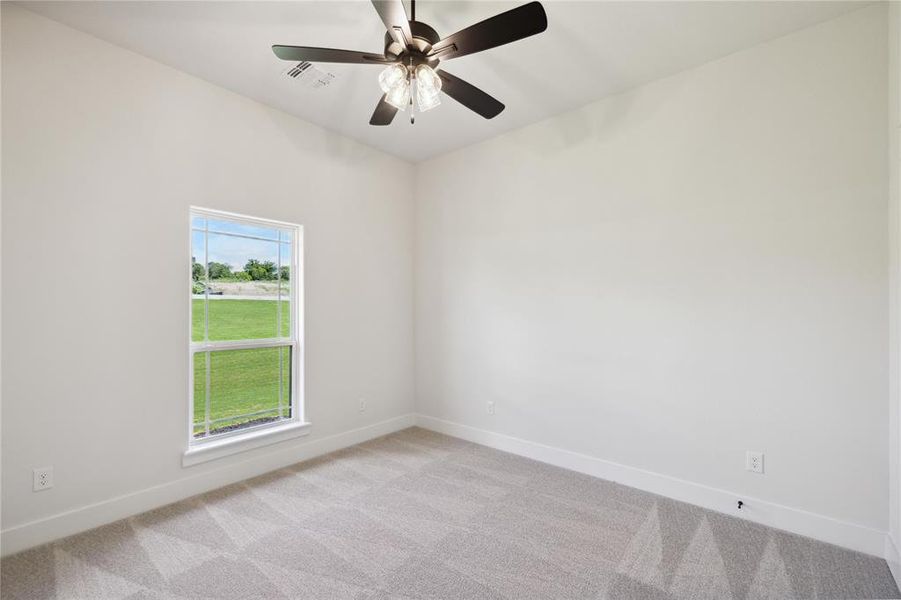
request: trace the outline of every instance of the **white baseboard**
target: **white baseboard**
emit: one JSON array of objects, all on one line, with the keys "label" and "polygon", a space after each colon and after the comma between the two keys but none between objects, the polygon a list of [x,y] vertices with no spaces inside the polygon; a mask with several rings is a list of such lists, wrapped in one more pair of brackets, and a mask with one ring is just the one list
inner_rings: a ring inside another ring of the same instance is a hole
[{"label": "white baseboard", "polygon": [[[885,557],[887,532],[751,497],[608,461],[590,456],[420,414],[415,417],[418,426],[500,450],[643,490],[702,507],[879,557]],[[741,511],[736,506],[740,497],[745,503]]]},{"label": "white baseboard", "polygon": [[891,534],[887,534],[885,537],[885,547],[884,556],[894,579],[897,585],[901,588],[901,553],[899,553],[898,547]]},{"label": "white baseboard", "polygon": [[[171,482],[9,528],[0,532],[0,555],[4,556],[134,515],[267,472],[416,425],[438,432],[557,466],[626,485],[851,549],[885,558],[897,582],[901,585],[901,556],[895,543],[886,532],[723,490],[616,463],[574,452],[427,416],[410,414],[365,427],[292,446]],[[741,512],[736,508],[735,502],[740,496],[746,503]]]},{"label": "white baseboard", "polygon": [[170,482],[5,529],[0,534],[0,555],[4,556],[131,516],[258,475],[404,429],[415,425],[415,415],[408,414],[364,427],[280,449],[275,445],[272,452],[237,462],[230,462],[220,468],[192,475]]}]

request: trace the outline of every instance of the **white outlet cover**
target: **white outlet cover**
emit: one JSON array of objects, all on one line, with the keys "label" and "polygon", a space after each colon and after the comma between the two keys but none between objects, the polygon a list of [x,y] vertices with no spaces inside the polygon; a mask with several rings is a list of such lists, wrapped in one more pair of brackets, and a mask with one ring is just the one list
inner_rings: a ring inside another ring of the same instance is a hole
[{"label": "white outlet cover", "polygon": [[495,413],[495,404],[492,400],[487,403],[487,411],[489,415],[494,415]]},{"label": "white outlet cover", "polygon": [[746,451],[746,470],[760,474],[764,474],[764,453],[753,451]]},{"label": "white outlet cover", "polygon": [[53,467],[44,467],[42,468],[37,468],[33,469],[33,491],[40,491],[52,488],[53,486]]}]

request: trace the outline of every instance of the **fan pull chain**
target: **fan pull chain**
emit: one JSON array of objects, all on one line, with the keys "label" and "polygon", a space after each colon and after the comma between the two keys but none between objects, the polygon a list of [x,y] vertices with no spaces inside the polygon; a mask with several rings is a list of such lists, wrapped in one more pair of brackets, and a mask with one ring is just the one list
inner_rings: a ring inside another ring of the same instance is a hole
[{"label": "fan pull chain", "polygon": [[[409,61],[410,67],[410,71],[408,75],[408,79],[410,83],[411,92],[410,97],[410,123],[412,126],[415,122],[414,109],[412,87],[414,78],[412,69],[413,65],[413,58],[411,55]],[[412,10],[414,14],[413,20],[415,20],[415,4],[414,0],[411,0],[411,4]]]}]

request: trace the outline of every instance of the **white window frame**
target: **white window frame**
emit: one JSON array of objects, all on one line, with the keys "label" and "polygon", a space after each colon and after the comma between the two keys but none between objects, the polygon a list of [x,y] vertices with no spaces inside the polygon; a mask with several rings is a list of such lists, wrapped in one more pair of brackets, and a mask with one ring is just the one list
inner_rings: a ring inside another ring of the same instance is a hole
[{"label": "white window frame", "polygon": [[[214,341],[195,342],[192,337],[193,309],[193,294],[189,294],[188,307],[188,338],[189,342],[188,367],[187,446],[182,459],[184,467],[307,434],[310,424],[305,420],[303,394],[303,246],[303,229],[301,225],[239,214],[192,206],[189,212],[189,250],[193,253],[194,218],[221,220],[254,226],[292,231],[290,275],[289,279],[291,316],[289,336],[252,340]],[[211,351],[264,348],[291,347],[291,418],[276,421],[201,438],[194,438],[194,371],[193,362],[195,354]],[[281,310],[278,310],[278,330],[281,334]],[[208,258],[205,257],[204,269],[206,274]],[[280,259],[282,242],[278,242]],[[188,279],[193,283],[193,277],[189,271]],[[250,237],[237,234],[227,234],[239,237]]]}]

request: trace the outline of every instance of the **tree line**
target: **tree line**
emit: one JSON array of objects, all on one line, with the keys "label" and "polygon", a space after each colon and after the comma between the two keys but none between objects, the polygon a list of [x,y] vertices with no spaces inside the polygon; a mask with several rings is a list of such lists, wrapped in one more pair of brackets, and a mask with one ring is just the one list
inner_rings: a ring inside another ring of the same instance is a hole
[{"label": "tree line", "polygon": [[[280,279],[286,281],[290,280],[290,268],[286,266],[278,267],[273,261],[260,261],[256,259],[249,259],[245,265],[243,270],[233,271],[229,265],[218,262],[208,262],[207,267],[210,280],[249,281],[274,281]],[[196,283],[205,279],[205,271],[202,263],[198,263],[192,256],[192,278]]]}]

